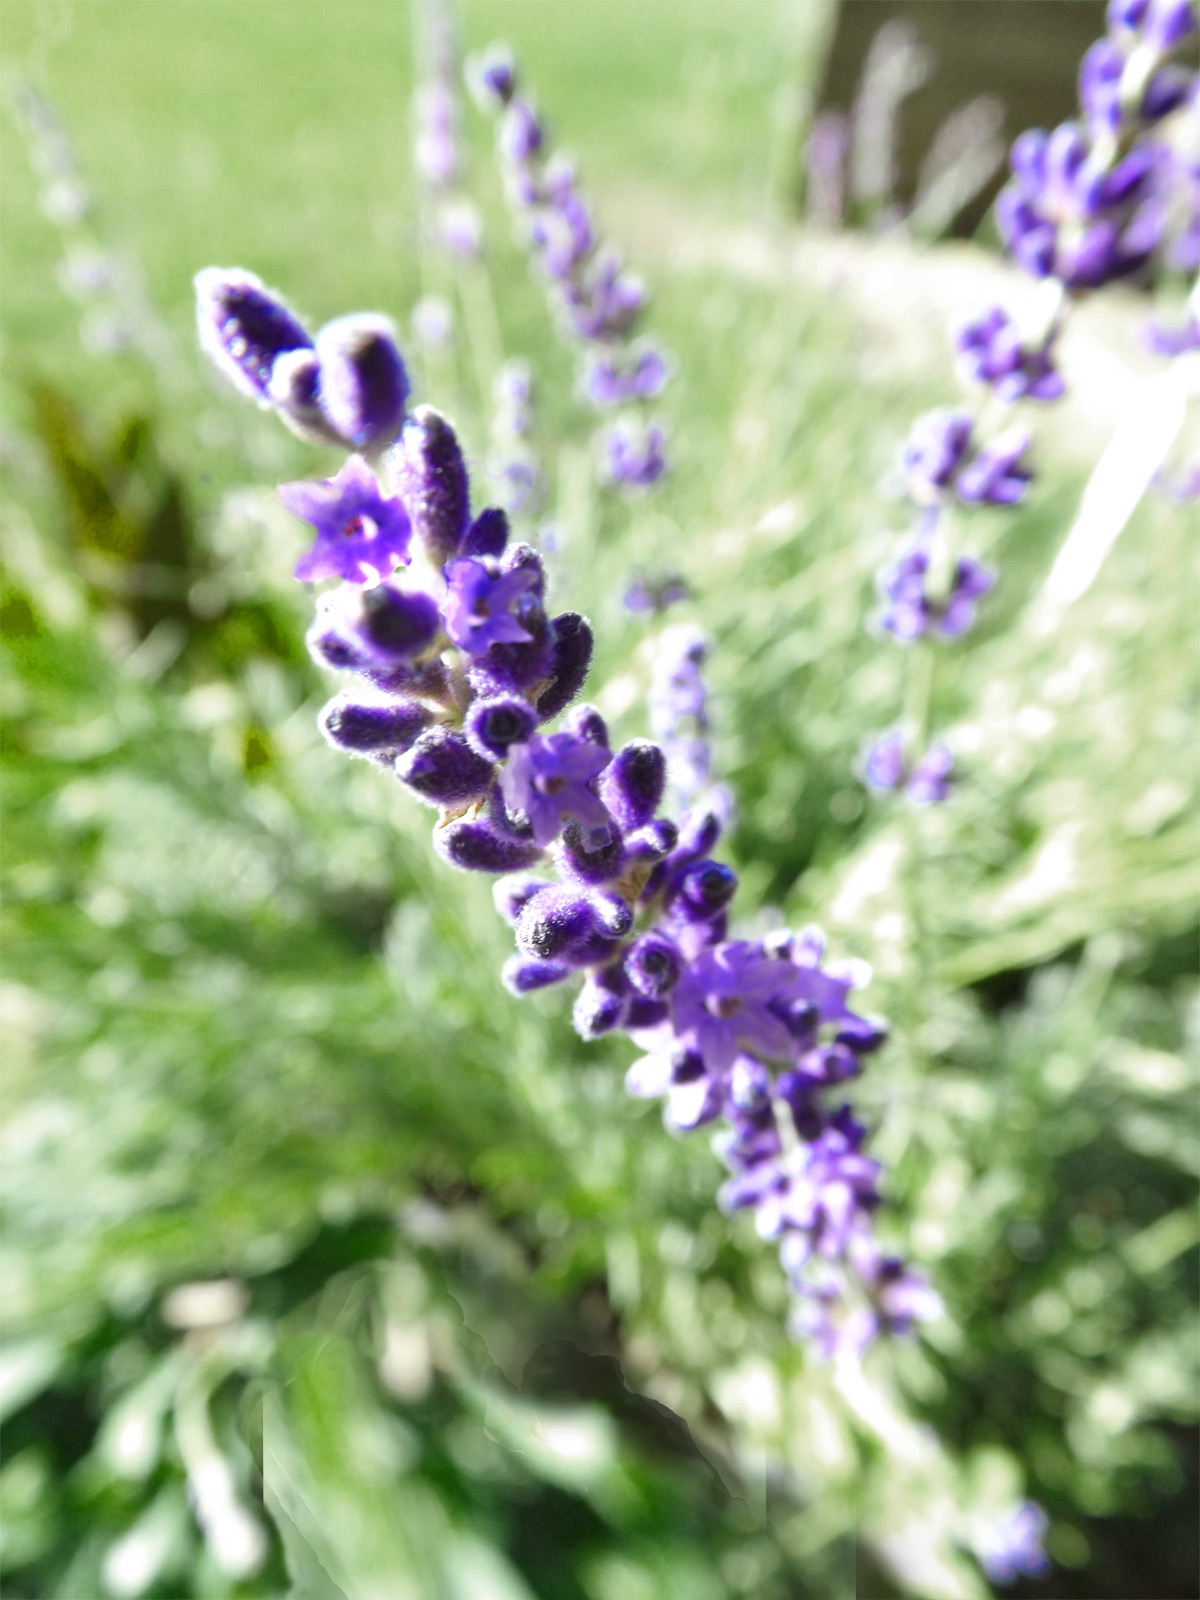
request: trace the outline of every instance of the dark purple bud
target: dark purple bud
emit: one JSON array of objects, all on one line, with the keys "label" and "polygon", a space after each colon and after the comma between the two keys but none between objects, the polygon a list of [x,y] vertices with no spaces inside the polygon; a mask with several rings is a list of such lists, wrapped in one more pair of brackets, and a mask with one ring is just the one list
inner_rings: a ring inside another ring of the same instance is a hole
[{"label": "dark purple bud", "polygon": [[529,868],[542,859],[542,851],[532,840],[520,840],[499,830],[488,822],[480,821],[469,822],[460,821],[434,829],[433,840],[435,849],[450,864],[462,869],[497,874],[515,872]]},{"label": "dark purple bud", "polygon": [[314,349],[305,348],[285,352],[277,358],[272,369],[267,392],[268,399],[278,410],[283,421],[299,436],[321,442],[343,445],[345,440],[326,418],[319,405],[320,366]]},{"label": "dark purple bud", "polygon": [[619,1026],[625,1014],[627,1003],[627,987],[619,966],[592,973],[585,981],[577,997],[573,1012],[574,1025],[582,1038],[589,1040],[599,1037]]},{"label": "dark purple bud", "polygon": [[628,932],[632,922],[632,912],[626,902],[618,896],[595,891],[582,891],[575,886],[559,884],[542,891],[530,899],[522,909],[516,927],[518,945],[524,953],[545,960],[561,960],[577,966],[594,964],[612,956],[619,940]]},{"label": "dark purple bud", "polygon": [[306,642],[311,655],[318,664],[340,671],[360,671],[371,665],[372,657],[361,640],[354,635],[345,620],[320,611],[307,631]]},{"label": "dark purple bud", "polygon": [[496,506],[481,511],[471,524],[462,546],[462,555],[472,557],[499,557],[504,553],[509,533],[508,519],[505,512]]},{"label": "dark purple bud", "polygon": [[416,738],[431,722],[433,716],[427,708],[411,700],[361,702],[342,694],[330,701],[319,715],[318,725],[327,739],[336,746],[353,754],[373,754],[388,751],[398,754],[410,747]]},{"label": "dark purple bud", "polygon": [[430,406],[417,407],[389,458],[394,484],[408,511],[415,535],[432,559],[439,566],[457,554],[469,522],[469,486],[465,464],[455,431],[447,419]]},{"label": "dark purple bud", "polygon": [[672,909],[688,920],[705,920],[720,913],[733,898],[737,887],[737,875],[730,867],[712,860],[701,860],[685,870],[676,881],[671,897]]},{"label": "dark purple bud", "polygon": [[589,623],[579,613],[567,612],[555,617],[553,624],[554,643],[550,666],[552,681],[537,700],[537,709],[541,720],[551,719],[566,708],[583,687],[590,666],[593,650],[593,634]]},{"label": "dark purple bud", "polygon": [[870,1019],[850,1016],[843,1020],[835,1037],[835,1043],[845,1046],[859,1055],[871,1053],[882,1046],[889,1034],[885,1024]]},{"label": "dark purple bud", "polygon": [[528,741],[539,723],[536,714],[528,702],[515,695],[508,694],[486,699],[476,699],[469,708],[464,721],[464,731],[473,748],[487,759],[495,761],[504,759],[511,745]]},{"label": "dark purple bud", "polygon": [[197,297],[197,323],[201,346],[217,366],[244,393],[261,403],[267,402],[272,369],[277,358],[288,350],[312,348],[311,337],[288,309],[254,274],[238,269],[207,268],[198,273],[194,280]]},{"label": "dark purple bud", "polygon": [[681,959],[679,950],[673,940],[659,930],[653,929],[635,939],[626,952],[624,959],[624,969],[629,981],[638,992],[650,999],[661,1000],[671,991],[679,976]]},{"label": "dark purple bud", "polygon": [[662,799],[666,776],[666,759],[660,747],[650,741],[639,739],[630,742],[619,750],[598,781],[598,791],[601,798],[624,832],[642,827],[652,819]]},{"label": "dark purple bud", "polygon": [[441,806],[464,805],[485,795],[494,780],[494,766],[471,749],[462,734],[443,726],[425,730],[395,764],[396,775],[425,802]]},{"label": "dark purple bud", "polygon": [[319,366],[318,400],[324,415],[338,433],[358,450],[376,450],[392,444],[400,432],[410,386],[405,366],[396,345],[393,326],[386,318],[369,314],[351,314],[327,323],[317,334],[315,345]]},{"label": "dark purple bud", "polygon": [[704,855],[715,846],[721,831],[721,820],[716,813],[705,807],[689,809],[680,820],[679,835],[676,851],[681,858]]},{"label": "dark purple bud", "polygon": [[767,1009],[782,1023],[793,1040],[800,1042],[813,1042],[820,1020],[820,1009],[807,1000],[777,998],[769,1003]]},{"label": "dark purple bud", "polygon": [[620,834],[614,829],[604,829],[581,826],[578,822],[569,822],[564,829],[561,839],[560,860],[564,871],[581,882],[598,885],[610,882],[619,877],[628,862]]},{"label": "dark purple bud", "polygon": [[416,665],[401,663],[383,668],[371,666],[362,673],[368,682],[385,694],[405,693],[437,703],[452,711],[457,711],[457,704],[446,667],[439,659],[435,658]]},{"label": "dark purple bud", "polygon": [[504,985],[513,995],[520,996],[560,982],[572,974],[574,968],[562,962],[513,957],[504,963],[500,976]]},{"label": "dark purple bud", "polygon": [[602,749],[608,749],[608,732],[603,718],[596,708],[590,705],[585,705],[574,708],[563,724],[563,731],[578,739],[582,739]]},{"label": "dark purple bud", "polygon": [[493,887],[493,898],[497,911],[506,922],[514,926],[523,907],[535,894],[550,886],[546,879],[520,874],[502,878]]},{"label": "dark purple bud", "polygon": [[1159,0],[1148,7],[1145,27],[1145,38],[1156,52],[1164,54],[1178,46],[1200,27],[1200,18],[1197,14],[1194,0]]},{"label": "dark purple bud", "polygon": [[661,860],[675,849],[678,837],[678,829],[675,823],[666,818],[655,821],[627,835],[625,839],[626,852],[631,862],[652,863]]},{"label": "dark purple bud", "polygon": [[511,53],[505,45],[492,44],[485,52],[468,63],[467,72],[468,84],[483,110],[494,110],[508,103],[516,89],[517,76],[515,64]]},{"label": "dark purple bud", "polygon": [[361,592],[361,613],[352,625],[374,663],[387,665],[412,659],[428,647],[439,631],[441,620],[437,604],[432,597],[419,590],[401,590],[392,585],[382,584]]}]

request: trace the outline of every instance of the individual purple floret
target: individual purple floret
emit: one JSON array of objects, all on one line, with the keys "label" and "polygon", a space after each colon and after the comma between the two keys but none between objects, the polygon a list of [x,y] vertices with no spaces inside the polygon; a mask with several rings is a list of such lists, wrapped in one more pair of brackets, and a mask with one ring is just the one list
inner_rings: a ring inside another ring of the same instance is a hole
[{"label": "individual purple floret", "polygon": [[453,561],[445,568],[449,591],[444,610],[446,632],[452,641],[473,656],[485,654],[494,644],[528,642],[532,636],[513,613],[537,581],[536,572],[521,568],[503,573],[499,571],[494,558],[477,559],[467,558]]},{"label": "individual purple floret", "polygon": [[624,608],[634,614],[648,613],[657,614],[689,598],[690,592],[684,579],[673,573],[657,577],[636,576],[623,595]]},{"label": "individual purple floret", "polygon": [[271,404],[267,391],[276,358],[288,351],[312,348],[313,340],[284,303],[253,274],[239,269],[206,268],[196,275],[197,323],[201,346],[217,366],[243,393],[262,404]]},{"label": "individual purple floret", "polygon": [[931,596],[928,591],[928,575],[931,557],[928,543],[922,540],[913,545],[893,564],[881,573],[879,583],[887,604],[880,620],[880,625],[900,640],[911,641],[933,631],[949,636],[959,636],[972,626],[977,601],[993,587],[995,577],[969,555],[961,557],[956,561],[953,581],[947,594],[941,597]]},{"label": "individual purple floret", "polygon": [[604,829],[610,826],[609,816],[592,785],[612,757],[607,749],[563,732],[546,737],[540,736],[513,748],[500,776],[501,789],[509,809],[526,817],[538,845],[547,845],[560,831],[564,817],[571,817],[591,828]]},{"label": "individual purple floret", "polygon": [[960,413],[938,410],[919,416],[914,423],[903,453],[903,464],[912,494],[920,503],[936,499],[940,490],[948,488],[967,458],[971,446],[972,424],[970,417]]},{"label": "individual purple floret", "polygon": [[333,479],[318,483],[303,480],[281,486],[277,495],[286,509],[312,526],[318,535],[314,547],[296,564],[295,577],[308,583],[334,577],[357,583],[375,583],[408,560],[413,526],[401,500],[384,494],[368,464],[359,456],[353,455]]},{"label": "individual purple floret", "polygon": [[615,422],[605,436],[605,461],[608,475],[613,482],[635,488],[646,488],[656,482],[666,470],[663,430],[655,424],[643,424],[632,418],[624,417]]},{"label": "individual purple floret", "polygon": [[591,361],[585,373],[584,386],[589,400],[598,407],[617,405],[633,399],[649,399],[659,394],[667,382],[668,368],[664,356],[655,346],[646,346],[632,352],[620,363],[608,356],[598,356]]},{"label": "individual purple floret", "polygon": [[974,1542],[976,1555],[992,1582],[1007,1584],[1022,1576],[1037,1577],[1047,1573],[1051,1564],[1041,1545],[1048,1527],[1048,1519],[1042,1508],[1032,1501],[1025,1501],[1008,1515],[977,1531]]},{"label": "individual purple floret", "polygon": [[953,756],[945,746],[933,746],[909,769],[905,753],[903,734],[898,730],[891,730],[872,745],[863,759],[863,778],[870,788],[886,792],[905,786],[910,799],[919,804],[940,803],[948,798],[953,784]]},{"label": "individual purple floret", "polygon": [[982,502],[997,505],[1012,505],[1023,498],[1032,474],[1022,462],[1030,441],[1025,429],[1017,426],[1008,429],[979,451],[958,476],[955,487],[958,497],[965,502]]},{"label": "individual purple floret", "polygon": [[990,386],[1001,401],[1010,402],[1026,399],[1049,401],[1059,398],[1064,391],[1063,378],[1054,363],[1053,335],[1036,348],[1023,347],[1015,322],[1003,307],[995,306],[961,329],[956,338],[959,369],[965,380]]}]

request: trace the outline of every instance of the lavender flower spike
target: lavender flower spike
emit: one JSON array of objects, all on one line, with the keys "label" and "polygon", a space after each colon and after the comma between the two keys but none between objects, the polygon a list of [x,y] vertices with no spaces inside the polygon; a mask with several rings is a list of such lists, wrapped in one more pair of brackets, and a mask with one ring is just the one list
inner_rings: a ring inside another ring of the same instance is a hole
[{"label": "lavender flower spike", "polygon": [[197,273],[194,280],[197,297],[197,323],[201,346],[221,371],[246,395],[264,405],[272,404],[268,392],[274,361],[285,352],[313,348],[312,338],[279,297],[265,287],[257,276],[241,269],[213,268]]},{"label": "lavender flower spike", "polygon": [[281,503],[295,515],[310,523],[318,535],[315,545],[297,564],[294,575],[302,581],[311,582],[335,577],[356,583],[374,583],[391,572],[397,564],[407,564],[412,530],[409,518],[401,501],[384,495],[372,471],[360,456],[351,456],[335,478],[319,483],[300,481],[281,486],[278,492]]}]

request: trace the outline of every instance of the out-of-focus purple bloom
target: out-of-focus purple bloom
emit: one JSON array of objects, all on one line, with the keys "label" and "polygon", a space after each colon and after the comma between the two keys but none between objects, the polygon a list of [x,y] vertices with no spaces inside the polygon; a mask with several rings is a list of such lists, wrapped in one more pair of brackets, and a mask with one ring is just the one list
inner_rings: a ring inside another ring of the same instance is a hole
[{"label": "out-of-focus purple bloom", "polygon": [[917,763],[908,782],[907,791],[911,799],[917,804],[937,804],[946,800],[951,792],[953,776],[953,756],[945,746],[934,746]]},{"label": "out-of-focus purple bloom", "polygon": [[988,1577],[994,1582],[1006,1584],[1022,1576],[1036,1577],[1047,1573],[1051,1564],[1041,1544],[1048,1526],[1048,1519],[1043,1509],[1031,1501],[1026,1501],[1007,1516],[979,1530],[975,1537],[975,1551]]},{"label": "out-of-focus purple bloom", "polygon": [[306,583],[337,577],[355,583],[376,583],[400,564],[408,563],[412,528],[404,505],[395,497],[385,496],[369,466],[361,456],[353,455],[334,478],[323,482],[299,481],[281,486],[277,494],[285,508],[315,528],[317,539],[311,550],[296,563],[295,576]]},{"label": "out-of-focus purple bloom", "polygon": [[612,481],[627,487],[644,488],[653,484],[666,470],[663,430],[654,423],[644,424],[630,417],[623,417],[613,424],[605,439],[605,455],[607,471]]},{"label": "out-of-focus purple bloom", "polygon": [[962,413],[940,410],[921,415],[915,421],[903,453],[903,464],[912,493],[920,502],[936,498],[937,492],[948,487],[966,459],[971,446],[972,426],[970,417]]},{"label": "out-of-focus purple bloom", "polygon": [[1069,288],[1095,288],[1137,269],[1161,243],[1163,227],[1152,184],[1157,157],[1147,146],[1136,146],[1109,171],[1099,170],[1089,161],[1090,145],[1080,125],[1066,122],[1049,134],[1037,129],[1022,134],[1013,145],[1010,161],[1013,177],[997,199],[996,217],[1004,242],[1024,269],[1036,277],[1056,276]]},{"label": "out-of-focus purple bloom", "polygon": [[636,577],[623,594],[623,604],[625,609],[635,614],[644,613],[659,613],[690,597],[690,592],[684,579],[674,574],[667,574],[657,577]]},{"label": "out-of-focus purple bloom", "polygon": [[271,371],[277,358],[287,351],[312,348],[313,340],[275,292],[268,290],[257,276],[241,269],[207,268],[196,274],[197,324],[201,346],[221,371],[248,397],[267,404]]},{"label": "out-of-focus purple bloom", "polygon": [[931,554],[926,543],[918,542],[880,574],[880,587],[888,603],[880,620],[883,627],[900,640],[911,641],[933,630],[948,636],[957,636],[967,631],[973,623],[976,603],[994,584],[994,576],[972,557],[962,556],[956,562],[954,578],[948,593],[940,599],[930,596],[926,587]]},{"label": "out-of-focus purple bloom", "polygon": [[613,251],[602,254],[581,282],[571,284],[564,289],[564,303],[569,324],[576,335],[587,340],[605,340],[623,336],[629,329],[647,302],[647,290],[642,280],[624,270],[620,258]]},{"label": "out-of-focus purple bloom", "polygon": [[535,842],[542,847],[551,842],[560,830],[564,817],[571,817],[590,828],[603,829],[610,827],[608,813],[591,785],[611,760],[610,751],[566,733],[531,738],[527,743],[513,746],[499,777],[501,789],[509,809],[525,817],[531,827]]},{"label": "out-of-focus purple bloom", "polygon": [[1170,358],[1200,349],[1200,318],[1191,315],[1178,327],[1172,328],[1155,319],[1150,319],[1143,325],[1140,336],[1143,347],[1151,354]]},{"label": "out-of-focus purple bloom", "polygon": [[1054,363],[1052,339],[1035,349],[1023,347],[1014,321],[1002,307],[995,306],[961,329],[956,339],[960,370],[966,380],[991,386],[999,399],[1010,403],[1024,398],[1048,401],[1059,398],[1064,390],[1063,378]]},{"label": "out-of-focus purple bloom", "polygon": [[464,199],[443,205],[438,211],[438,227],[442,241],[451,252],[464,258],[473,259],[479,255],[483,240],[483,223],[477,208],[469,201]]},{"label": "out-of-focus purple bloom", "polygon": [[905,786],[910,799],[919,804],[939,803],[948,798],[953,782],[953,757],[945,746],[935,746],[928,750],[910,770],[906,759],[903,733],[894,728],[872,744],[863,758],[863,778],[870,788],[886,792]]},{"label": "out-of-focus purple bloom", "polygon": [[586,393],[595,406],[604,407],[623,403],[633,399],[643,399],[655,397],[665,386],[668,375],[667,363],[661,352],[655,346],[646,346],[630,351],[628,356],[619,362],[611,356],[597,356],[588,366],[584,381]]},{"label": "out-of-focus purple bloom", "polygon": [[537,575],[533,570],[519,569],[502,573],[486,560],[465,558],[452,561],[446,569],[449,593],[444,609],[446,631],[451,640],[472,655],[483,655],[493,644],[529,642],[532,634],[513,616],[513,608],[537,584]]},{"label": "out-of-focus purple bloom", "polygon": [[469,60],[467,66],[467,82],[481,106],[489,110],[498,108],[508,103],[516,89],[517,77],[514,59],[508,47],[501,44],[494,44],[480,55]]},{"label": "out-of-focus purple bloom", "polygon": [[983,448],[959,474],[954,486],[959,498],[967,502],[982,502],[997,505],[1014,504],[1023,497],[1031,477],[1029,470],[1021,463],[1029,444],[1029,435],[1022,427],[1011,427]]},{"label": "out-of-focus purple bloom", "polygon": [[419,343],[433,349],[441,349],[447,345],[453,332],[454,320],[453,308],[442,296],[428,295],[418,301],[412,312],[412,330]]}]

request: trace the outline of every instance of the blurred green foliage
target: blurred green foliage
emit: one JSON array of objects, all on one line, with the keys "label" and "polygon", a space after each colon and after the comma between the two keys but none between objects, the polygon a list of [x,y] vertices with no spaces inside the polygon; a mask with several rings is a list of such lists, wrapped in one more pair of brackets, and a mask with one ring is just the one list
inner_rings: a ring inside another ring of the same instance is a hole
[{"label": "blurred green foliage", "polygon": [[[315,733],[324,684],[301,648],[308,601],[287,579],[300,534],[271,503],[270,483],[331,464],[213,386],[190,349],[188,286],[198,266],[241,261],[323,316],[367,304],[404,318],[439,267],[415,259],[408,193],[409,17],[400,5],[85,4],[66,14],[5,0],[9,61],[43,62],[112,236],[137,261],[176,350],[100,358],[78,348],[11,121],[5,128],[4,874],[5,1320],[0,1558],[11,1596],[253,1596],[602,1600],[985,1595],[971,1532],[1029,1494],[1049,1509],[1056,1573],[1024,1595],[1191,1595],[1196,1403],[1196,561],[1181,510],[1144,503],[1093,588],[1048,636],[1027,627],[1028,609],[1079,502],[1080,470],[1050,457],[1027,510],[970,518],[964,534],[1004,575],[979,632],[939,673],[936,702],[968,773],[952,805],[914,817],[867,797],[853,775],[861,743],[898,714],[902,656],[864,633],[875,567],[891,549],[886,477],[912,412],[949,394],[948,361],[930,354],[917,376],[869,348],[860,307],[786,277],[786,236],[766,231],[764,274],[704,263],[643,225],[658,328],[678,359],[670,485],[633,511],[595,494],[569,368],[509,233],[478,124],[469,125],[488,236],[487,274],[458,284],[466,318],[491,296],[506,350],[533,357],[542,383],[539,444],[556,469],[557,593],[591,613],[601,640],[593,691],[622,733],[641,731],[647,628],[619,605],[632,572],[685,566],[712,654],[719,768],[739,796],[733,847],[747,926],[815,919],[876,970],[867,1003],[894,1019],[894,1039],[857,1090],[892,1201],[882,1227],[924,1266],[948,1309],[917,1341],[873,1352],[862,1371],[824,1366],[785,1337],[785,1288],[771,1250],[712,1204],[720,1170],[703,1137],[673,1139],[621,1090],[628,1046],[580,1044],[555,993],[515,1004],[496,977],[509,943],[484,884],[454,875],[430,854],[427,814]],[[803,65],[819,16],[710,2],[696,7],[468,5],[463,26],[473,46],[503,30],[599,196],[629,217],[690,215],[701,236],[764,217],[786,60]],[[471,349],[458,343],[436,392],[481,458],[488,421]]]}]

